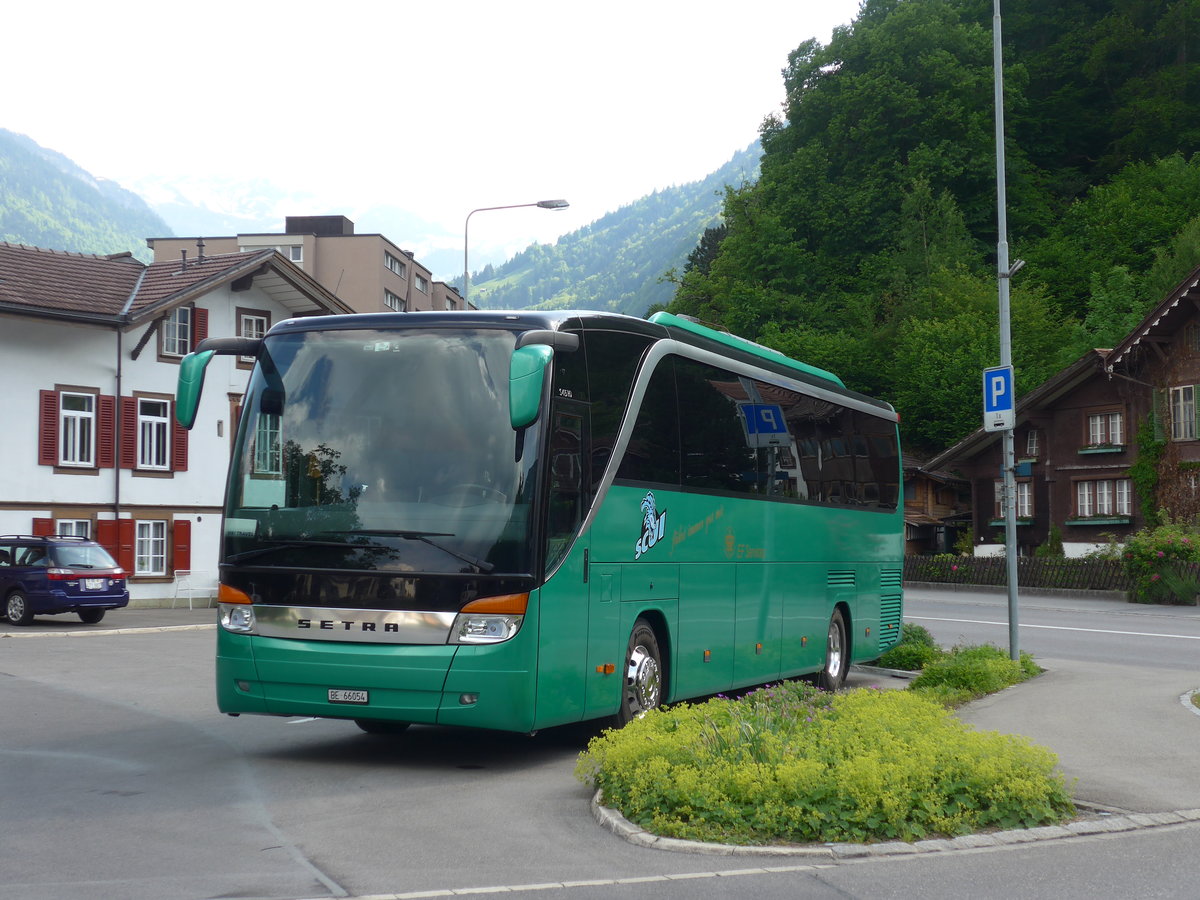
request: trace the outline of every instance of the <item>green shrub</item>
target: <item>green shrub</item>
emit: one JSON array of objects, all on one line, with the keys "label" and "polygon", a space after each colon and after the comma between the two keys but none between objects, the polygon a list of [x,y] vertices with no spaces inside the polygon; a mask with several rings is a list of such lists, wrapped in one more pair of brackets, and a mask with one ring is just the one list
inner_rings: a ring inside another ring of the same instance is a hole
[{"label": "green shrub", "polygon": [[936,645],[931,633],[923,627],[912,623],[903,623],[901,629],[901,636],[899,642],[883,654],[877,661],[878,665],[887,668],[911,671],[919,671],[943,653]]},{"label": "green shrub", "polygon": [[1194,602],[1200,586],[1195,578],[1179,571],[1179,563],[1200,562],[1200,530],[1196,526],[1174,521],[1165,513],[1160,513],[1163,524],[1141,529],[1126,541],[1123,556],[1132,584],[1129,594],[1131,601],[1150,603]]},{"label": "green shrub", "polygon": [[1075,812],[1052,753],[1021,738],[973,730],[936,703],[909,691],[860,690],[825,696],[800,683],[786,682],[734,701],[723,698],[654,710],[619,730],[610,730],[593,739],[577,763],[576,776],[600,789],[603,802],[654,834],[686,839],[739,843],[914,840],[937,834],[960,835],[988,828],[1028,827],[1062,821]]},{"label": "green shrub", "polygon": [[990,645],[979,645],[954,649],[927,665],[910,685],[910,690],[926,693],[951,706],[995,692],[1025,680],[1041,671],[1029,654],[1021,652],[1019,660],[1012,660],[1007,652]]}]

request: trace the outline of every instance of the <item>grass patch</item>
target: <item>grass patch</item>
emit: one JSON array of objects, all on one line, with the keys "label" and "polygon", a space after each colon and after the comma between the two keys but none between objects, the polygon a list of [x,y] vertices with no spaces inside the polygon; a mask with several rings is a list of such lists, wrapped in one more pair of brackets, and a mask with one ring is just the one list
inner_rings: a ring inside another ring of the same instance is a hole
[{"label": "grass patch", "polygon": [[785,682],[732,700],[723,698],[655,710],[619,730],[610,730],[593,739],[577,763],[576,776],[600,789],[603,802],[654,834],[711,842],[755,844],[922,839],[934,835],[961,835],[991,828],[1029,827],[1065,821],[1075,810],[1052,753],[1022,738],[973,730],[937,701],[916,691],[857,690],[831,696],[801,682]]}]

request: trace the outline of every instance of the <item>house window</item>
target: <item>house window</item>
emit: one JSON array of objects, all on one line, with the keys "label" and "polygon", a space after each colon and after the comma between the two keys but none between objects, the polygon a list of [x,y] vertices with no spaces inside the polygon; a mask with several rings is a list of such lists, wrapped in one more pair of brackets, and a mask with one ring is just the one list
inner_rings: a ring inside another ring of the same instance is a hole
[{"label": "house window", "polygon": [[165,470],[169,468],[170,454],[169,402],[164,400],[138,398],[137,403],[137,467],[141,469]]},{"label": "house window", "polygon": [[303,262],[303,245],[290,245],[288,248],[288,258],[293,262],[298,264]]},{"label": "house window", "polygon": [[1031,428],[1027,433],[1026,448],[1026,456],[1031,457],[1035,457],[1039,456],[1040,434],[1039,430],[1035,428]]},{"label": "house window", "polygon": [[136,522],[135,559],[135,574],[141,576],[166,575],[166,536],[167,524],[165,520],[150,520]]},{"label": "house window", "polygon": [[1184,340],[1186,348],[1194,353],[1200,352],[1200,324],[1193,322],[1184,329]]},{"label": "house window", "polygon": [[[1034,514],[1033,501],[1033,483],[1028,481],[1020,481],[1015,484],[1016,514],[1018,518],[1032,518]],[[995,496],[994,517],[998,519],[1005,518],[1006,515],[1003,502],[1004,492],[1004,484],[1003,480],[996,480],[995,485]]]},{"label": "house window", "polygon": [[405,311],[405,304],[403,299],[398,295],[389,290],[385,290],[384,304],[389,308],[396,311]]},{"label": "house window", "polygon": [[91,521],[87,519],[58,519],[55,523],[55,531],[58,535],[85,538],[91,538]]},{"label": "house window", "polygon": [[1170,389],[1172,439],[1177,441],[1184,440],[1194,440],[1196,436],[1195,391],[1194,386],[1189,385]]},{"label": "house window", "polygon": [[93,467],[95,458],[95,432],[96,400],[95,395],[63,392],[60,400],[59,431],[60,438],[59,465],[66,466]]},{"label": "house window", "polygon": [[427,294],[429,291],[429,282],[426,278],[419,274],[415,275],[415,284],[418,290]]},{"label": "house window", "polygon": [[261,475],[282,475],[282,457],[280,435],[280,416],[276,414],[260,414],[256,421],[256,427],[254,451],[254,473]]},{"label": "house window", "polygon": [[406,267],[405,263],[396,257],[389,253],[385,252],[385,267],[394,273],[402,277],[406,277]]},{"label": "house window", "polygon": [[164,355],[183,356],[191,351],[192,325],[192,307],[182,306],[175,309],[164,318],[162,329],[162,351]]},{"label": "house window", "polygon": [[1131,501],[1131,483],[1129,479],[1076,481],[1076,516],[1085,518],[1095,516],[1128,516],[1132,514]]},{"label": "house window", "polygon": [[1124,445],[1123,418],[1123,412],[1103,412],[1105,413],[1089,414],[1088,419],[1088,446],[1113,445]]},{"label": "house window", "polygon": [[[239,337],[254,339],[261,339],[270,328],[270,314],[265,311],[239,308],[236,313],[237,317],[237,332]],[[238,367],[245,368],[253,365],[254,356],[238,356]]]}]

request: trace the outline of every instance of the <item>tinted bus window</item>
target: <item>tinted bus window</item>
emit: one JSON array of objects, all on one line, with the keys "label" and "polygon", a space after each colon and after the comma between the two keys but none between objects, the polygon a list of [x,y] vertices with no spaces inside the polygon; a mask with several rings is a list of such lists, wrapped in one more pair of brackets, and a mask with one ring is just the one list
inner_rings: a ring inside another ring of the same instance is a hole
[{"label": "tinted bus window", "polygon": [[652,340],[649,336],[609,331],[586,330],[584,336],[591,406],[592,463],[591,474],[593,492],[606,468],[639,366]]},{"label": "tinted bus window", "polygon": [[650,380],[637,417],[630,441],[617,474],[619,478],[641,482],[678,486],[680,482],[680,449],[679,418],[673,359],[665,358],[659,363]]},{"label": "tinted bus window", "polygon": [[679,406],[684,486],[742,493],[766,492],[758,452],[749,446],[739,411],[739,404],[749,402],[748,381],[726,371],[681,359],[676,366]]}]

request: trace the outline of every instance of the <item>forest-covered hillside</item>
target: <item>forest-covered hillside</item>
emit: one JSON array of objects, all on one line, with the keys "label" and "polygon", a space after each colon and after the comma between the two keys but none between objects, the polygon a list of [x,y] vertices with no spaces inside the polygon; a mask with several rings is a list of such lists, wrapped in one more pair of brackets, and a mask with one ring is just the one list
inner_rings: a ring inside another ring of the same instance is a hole
[{"label": "forest-covered hillside", "polygon": [[[838,373],[852,386],[895,403],[910,447],[931,450],[945,447],[980,425],[980,372],[999,361],[996,258],[997,233],[991,0],[865,0],[854,23],[835,32],[828,46],[809,40],[790,54],[784,71],[785,115],[764,124],[761,178],[728,194],[723,209],[725,230],[694,255],[670,310],[694,315]],[[1092,347],[1113,346],[1200,258],[1200,0],[1065,0],[1050,4],[1010,1],[1002,10],[1010,258],[1027,262],[1012,282],[1012,330],[1019,393],[1035,386]]]},{"label": "forest-covered hillside", "polygon": [[482,308],[558,308],[591,309],[642,315],[651,307],[665,305],[675,293],[671,272],[681,270],[701,234],[719,219],[726,186],[740,187],[757,179],[760,150],[757,141],[704,180],[660,190],[605,216],[587,226],[560,238],[554,245],[533,245],[500,267],[489,266],[471,278],[471,301]]},{"label": "forest-covered hillside", "polygon": [[129,251],[146,262],[151,256],[144,238],[172,234],[167,225],[139,196],[110,181],[95,178],[61,154],[41,147],[26,136],[0,129],[0,240],[58,250],[103,254]]}]

